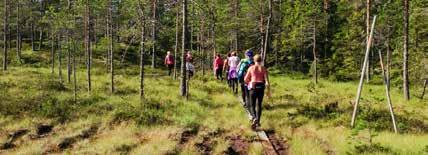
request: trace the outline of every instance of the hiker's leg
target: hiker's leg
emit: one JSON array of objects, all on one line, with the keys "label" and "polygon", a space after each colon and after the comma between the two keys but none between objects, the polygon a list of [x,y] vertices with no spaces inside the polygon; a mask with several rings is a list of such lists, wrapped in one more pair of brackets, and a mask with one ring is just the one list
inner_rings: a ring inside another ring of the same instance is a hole
[{"label": "hiker's leg", "polygon": [[241,93],[243,102],[246,103],[246,99],[247,97],[245,93],[246,89],[245,84],[243,83],[239,84],[241,85]]},{"label": "hiker's leg", "polygon": [[249,91],[249,99],[248,97],[249,101],[248,99],[249,107],[249,111],[253,118],[253,119],[257,119],[258,118],[256,114],[256,104],[257,94],[256,90],[253,89]]},{"label": "hiker's leg", "polygon": [[264,88],[261,88],[257,89],[256,97],[257,99],[256,98],[257,106],[256,104],[257,108],[257,115],[256,113],[257,119],[257,123],[260,123],[260,120],[262,112],[262,103],[264,95]]}]

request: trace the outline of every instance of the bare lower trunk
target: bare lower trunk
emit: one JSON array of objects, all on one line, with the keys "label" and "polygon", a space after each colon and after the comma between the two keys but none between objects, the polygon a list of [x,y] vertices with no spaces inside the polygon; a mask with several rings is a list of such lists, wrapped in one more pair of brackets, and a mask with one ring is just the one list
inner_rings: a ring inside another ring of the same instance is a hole
[{"label": "bare lower trunk", "polygon": [[40,29],[39,38],[39,43],[38,50],[41,50],[43,43],[43,28]]},{"label": "bare lower trunk", "polygon": [[272,17],[272,0],[269,0],[269,14],[266,27],[265,38],[264,47],[262,55],[263,60],[263,64],[265,64],[267,55],[267,51],[269,50],[270,38],[270,28]]},{"label": "bare lower trunk", "polygon": [[145,33],[145,24],[144,9],[142,4],[140,0],[139,3],[139,13],[141,34],[140,49],[140,99],[142,100],[144,97],[144,57]]},{"label": "bare lower trunk", "polygon": [[[370,10],[371,0],[367,0],[366,3],[366,43],[368,44],[369,35],[370,31]],[[366,71],[366,79],[368,83],[370,79],[370,62],[371,58],[370,58],[367,63],[368,63]]]},{"label": "bare lower trunk", "polygon": [[21,38],[20,25],[21,27],[20,22],[20,0],[16,0],[17,5],[16,8],[17,15],[16,16],[16,25],[17,23],[16,28],[17,29],[16,32],[17,37],[16,40],[16,50],[17,58],[18,62],[22,63],[21,56]]},{"label": "bare lower trunk", "polygon": [[51,30],[51,72],[53,75],[55,68],[54,70],[55,66],[55,38],[53,30]]},{"label": "bare lower trunk", "polygon": [[4,31],[4,39],[3,50],[4,48],[3,55],[3,70],[7,70],[8,58],[7,60],[8,52],[8,46],[7,48],[8,42],[8,15],[9,17],[8,10],[9,6],[8,5],[8,0],[4,0]]},{"label": "bare lower trunk", "polygon": [[153,0],[153,12],[152,17],[153,15],[152,20],[153,20],[152,31],[152,39],[153,43],[152,50],[152,62],[151,67],[154,68],[155,68],[155,60],[156,44],[156,30],[157,14],[157,0]]},{"label": "bare lower trunk", "polygon": [[404,42],[403,49],[404,47],[403,56],[403,84],[404,98],[407,100],[411,99],[410,98],[409,88],[408,71],[408,39],[409,41],[408,36],[409,26],[408,28],[409,22],[409,0],[404,0],[404,27],[403,25]]},{"label": "bare lower trunk", "polygon": [[186,60],[185,62],[186,52],[185,54],[187,39],[187,23],[188,25],[187,16],[187,0],[182,0],[182,15],[183,19],[182,32],[182,53],[181,62],[182,60],[181,67],[181,85],[180,83],[181,89],[181,96],[185,97],[186,96],[187,96],[187,88],[186,65]]},{"label": "bare lower trunk", "polygon": [[316,45],[316,23],[314,20],[313,35],[313,55],[314,63],[313,61],[314,65],[313,63],[314,67],[314,74],[313,72],[314,80],[315,84],[318,83],[318,79],[317,66],[317,60]]},{"label": "bare lower trunk", "polygon": [[179,23],[180,15],[180,5],[179,5],[180,3],[175,4],[177,5],[176,20],[176,29],[175,40],[174,57],[175,61],[174,59],[174,80],[176,80],[177,76],[177,60],[178,60],[177,56],[179,45],[179,33],[180,27],[179,29],[180,21]]},{"label": "bare lower trunk", "polygon": [[85,35],[85,48],[86,58],[87,72],[88,88],[88,92],[91,92],[91,58],[90,41],[90,17],[89,0],[86,0],[85,13],[85,21],[84,25],[85,31],[84,29]]},{"label": "bare lower trunk", "polygon": [[61,35],[58,35],[58,66],[59,80],[62,84],[63,80],[62,77],[62,65],[61,67],[62,61],[62,54],[61,56],[62,50],[61,39]]},{"label": "bare lower trunk", "polygon": [[74,98],[74,102],[77,103],[77,85],[76,70],[76,51],[74,47],[74,53],[72,57],[73,59],[73,82],[74,92],[73,90]]},{"label": "bare lower trunk", "polygon": [[112,0],[110,0],[109,3],[109,16],[108,14],[110,21],[109,25],[110,27],[110,42],[109,46],[110,52],[110,64],[111,82],[111,93],[114,93],[115,89],[114,84],[114,56],[113,39],[114,39],[113,34],[113,24],[112,7]]}]

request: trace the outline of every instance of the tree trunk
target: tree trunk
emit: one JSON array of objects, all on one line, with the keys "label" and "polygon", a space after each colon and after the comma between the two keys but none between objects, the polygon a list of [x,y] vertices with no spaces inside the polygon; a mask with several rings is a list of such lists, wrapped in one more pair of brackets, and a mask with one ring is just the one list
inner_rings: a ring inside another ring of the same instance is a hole
[{"label": "tree trunk", "polygon": [[175,61],[174,59],[174,80],[176,80],[177,76],[177,59],[178,61],[177,55],[179,43],[179,34],[180,26],[179,28],[180,22],[179,23],[180,15],[180,6],[178,1],[176,4],[177,5],[176,20],[176,27],[175,40],[174,57]]},{"label": "tree trunk", "polygon": [[73,57],[73,70],[72,68],[73,72],[73,85],[74,89],[73,93],[74,97],[74,102],[77,103],[77,85],[76,70],[76,49],[74,44],[73,46],[73,50],[74,48],[73,54],[74,52],[72,59]]},{"label": "tree trunk", "polygon": [[84,29],[85,37],[85,49],[87,61],[86,63],[87,67],[87,72],[88,88],[88,92],[91,92],[91,58],[90,41],[90,11],[89,0],[86,0],[85,13],[85,21],[84,25],[85,31]]},{"label": "tree trunk", "polygon": [[8,18],[9,14],[8,13],[9,4],[8,0],[4,0],[4,40],[3,49],[4,47],[3,56],[3,70],[7,71],[7,63],[8,49],[7,44],[8,46],[8,25],[9,27]]},{"label": "tree trunk", "polygon": [[50,32],[51,30],[51,72],[53,75],[55,68],[55,37],[54,32],[51,28]]},{"label": "tree trunk", "polygon": [[269,50],[270,38],[270,28],[272,17],[272,0],[267,1],[270,3],[268,5],[269,9],[269,14],[267,22],[266,30],[265,34],[265,38],[264,47],[262,55],[263,64],[265,64],[266,60],[267,52]]},{"label": "tree trunk", "polygon": [[39,43],[38,50],[40,51],[42,47],[43,41],[43,27],[40,28],[39,39]]},{"label": "tree trunk", "polygon": [[62,76],[62,65],[61,67],[62,61],[62,54],[61,56],[62,51],[61,38],[61,34],[59,34],[58,37],[58,68],[59,80],[62,84],[63,81]]},{"label": "tree trunk", "polygon": [[406,100],[409,100],[410,98],[409,88],[408,73],[408,42],[409,38],[408,36],[409,26],[408,28],[409,22],[409,0],[403,0],[404,10],[404,18],[403,33],[404,37],[403,54],[403,86],[404,96]]},{"label": "tree trunk", "polygon": [[153,8],[152,12],[153,10],[152,19],[152,39],[153,43],[152,50],[152,62],[151,67],[154,68],[155,68],[155,60],[156,44],[156,30],[157,14],[157,0],[153,0]]},{"label": "tree trunk", "polygon": [[[67,27],[66,34],[67,51],[67,77],[68,83],[71,83],[71,75],[72,73],[71,68],[72,70],[71,61],[72,61],[71,58],[71,52],[70,35],[70,31]],[[71,13],[71,4],[70,0],[68,0],[67,7],[67,12],[70,13]]]},{"label": "tree trunk", "polygon": [[181,96],[185,97],[186,96],[188,91],[187,92],[186,68],[186,51],[187,35],[188,31],[187,27],[188,23],[187,18],[187,0],[182,0],[182,11],[183,21],[182,28],[182,47],[181,52],[182,50],[181,56],[182,54],[181,61],[181,85],[180,83]]},{"label": "tree trunk", "polygon": [[141,100],[144,99],[144,55],[145,33],[145,21],[143,5],[142,4],[140,0],[139,3],[139,13],[141,34],[140,49],[140,98]]},{"label": "tree trunk", "polygon": [[317,65],[317,60],[316,45],[316,23],[314,19],[313,35],[313,55],[314,63],[313,61],[314,65],[313,63],[314,67],[314,71],[313,76],[315,84],[319,83],[318,82],[318,78]]},{"label": "tree trunk", "polygon": [[22,63],[21,56],[21,34],[20,29],[21,25],[20,24],[20,6],[21,8],[20,0],[16,0],[17,5],[16,8],[17,15],[16,18],[16,36],[17,34],[16,43],[16,50],[17,58],[18,62]]},{"label": "tree trunk", "polygon": [[109,25],[109,30],[110,30],[109,34],[110,34],[109,38],[110,42],[109,42],[110,60],[110,64],[111,82],[111,93],[114,93],[115,90],[114,85],[114,56],[113,39],[113,24],[112,7],[112,0],[109,0],[108,16],[110,23],[108,23]]},{"label": "tree trunk", "polygon": [[388,88],[389,90],[390,88],[390,71],[391,67],[390,69],[391,65],[391,52],[389,43],[389,39],[390,35],[389,36],[390,30],[389,26],[388,29],[388,33],[386,43],[386,48],[387,52],[386,55],[387,53],[386,60],[386,77]]},{"label": "tree trunk", "polygon": [[31,43],[32,51],[35,51],[35,42],[34,44],[35,40],[34,27],[34,21],[30,21],[32,22],[30,28],[31,26]]},{"label": "tree trunk", "polygon": [[428,84],[428,79],[425,79],[424,82],[423,91],[421,97],[422,100],[424,97],[426,88]]},{"label": "tree trunk", "polygon": [[[369,35],[370,31],[370,12],[371,0],[367,0],[366,3],[366,44],[368,44]],[[368,63],[366,71],[366,79],[368,83],[370,79],[370,63],[371,57],[368,62],[366,63]]]},{"label": "tree trunk", "polygon": [[260,13],[260,24],[259,22],[260,29],[259,27],[260,31],[261,40],[260,45],[260,53],[263,57],[264,49],[264,39],[267,39],[263,37],[265,37],[264,19],[264,0],[260,0],[259,3],[261,12]]},{"label": "tree trunk", "polygon": [[[238,22],[237,22],[236,26],[234,30],[234,50],[237,51],[239,50],[239,43],[238,39],[239,40],[238,34],[239,29]],[[235,21],[238,21],[239,11],[240,9],[240,5],[239,0],[234,0],[234,13]]]}]

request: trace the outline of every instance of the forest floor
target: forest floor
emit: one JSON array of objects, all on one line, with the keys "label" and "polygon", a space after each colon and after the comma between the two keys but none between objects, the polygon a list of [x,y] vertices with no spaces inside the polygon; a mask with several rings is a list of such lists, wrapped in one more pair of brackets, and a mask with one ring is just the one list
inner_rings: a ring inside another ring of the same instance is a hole
[{"label": "forest floor", "polygon": [[[198,74],[190,82],[190,98],[186,100],[179,96],[179,81],[163,75],[166,71],[147,69],[145,80],[146,100],[140,103],[138,70],[137,66],[124,67],[116,72],[116,92],[112,95],[109,90],[109,76],[101,64],[93,70],[93,89],[91,93],[87,92],[85,71],[83,67],[77,72],[78,88],[78,101],[73,103],[73,85],[67,81],[66,70],[62,70],[64,83],[59,82],[57,68],[53,75],[50,69],[37,64],[14,67],[5,72],[0,72],[0,154],[44,154],[48,153],[69,154],[247,154],[272,154],[272,150],[268,150],[250,128],[250,123],[237,95],[232,94],[225,83],[213,79],[211,75],[202,76]],[[415,95],[411,101],[404,101],[399,89],[392,88],[392,99],[396,114],[399,134],[393,133],[390,116],[386,102],[384,87],[380,85],[369,84],[364,87],[356,126],[351,129],[350,124],[354,98],[357,88],[357,82],[334,82],[322,80],[316,85],[309,79],[294,75],[278,74],[273,72],[271,78],[273,97],[265,100],[261,123],[278,154],[428,154],[428,99],[420,100]]]}]

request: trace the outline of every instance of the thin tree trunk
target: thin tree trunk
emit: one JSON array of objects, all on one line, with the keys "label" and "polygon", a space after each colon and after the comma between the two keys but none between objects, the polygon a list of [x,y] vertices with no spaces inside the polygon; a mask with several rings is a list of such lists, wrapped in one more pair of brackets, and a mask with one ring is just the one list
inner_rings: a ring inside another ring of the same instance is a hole
[{"label": "thin tree trunk", "polygon": [[31,26],[31,43],[32,51],[35,51],[35,42],[34,44],[35,40],[34,27],[34,21],[32,21],[30,28]]},{"label": "thin tree trunk", "polygon": [[264,49],[264,39],[266,39],[265,36],[264,20],[264,0],[260,0],[260,11],[261,9],[260,16],[260,34],[261,38],[260,47],[260,53],[263,57]]},{"label": "thin tree trunk", "polygon": [[43,27],[40,28],[39,39],[39,43],[38,50],[41,50],[43,42]]},{"label": "thin tree trunk", "polygon": [[186,52],[187,34],[188,32],[187,27],[188,23],[187,16],[187,0],[182,0],[182,14],[183,18],[182,33],[182,47],[181,52],[182,50],[181,65],[181,85],[180,83],[181,89],[181,96],[185,97],[186,95],[187,97],[187,86],[186,67],[186,63],[185,59],[186,55],[185,50]]},{"label": "thin tree trunk", "polygon": [[91,58],[90,41],[90,19],[89,4],[89,0],[86,0],[85,13],[85,21],[84,25],[85,31],[84,29],[85,37],[85,49],[86,55],[87,61],[86,59],[87,71],[88,89],[88,92],[91,92]]},{"label": "thin tree trunk", "polygon": [[388,30],[388,34],[386,44],[386,48],[387,52],[386,55],[387,53],[386,60],[387,58],[386,63],[387,63],[386,66],[386,73],[387,81],[388,89],[390,89],[390,71],[391,67],[390,69],[391,65],[391,52],[389,42],[389,27]]},{"label": "thin tree trunk", "polygon": [[[71,68],[72,70],[71,61],[72,61],[71,58],[71,52],[70,35],[70,31],[67,27],[66,31],[66,35],[67,51],[67,75],[68,83],[71,83],[71,75],[72,73]],[[70,0],[68,0],[67,7],[67,12],[70,13],[71,13],[71,4]]]},{"label": "thin tree trunk", "polygon": [[61,67],[62,61],[62,54],[61,56],[62,51],[61,38],[61,34],[59,34],[58,37],[58,66],[59,80],[62,84],[63,81],[62,76],[62,65]]},{"label": "thin tree trunk", "polygon": [[404,42],[403,49],[404,47],[403,54],[403,84],[404,98],[407,100],[411,99],[410,98],[408,75],[408,42],[409,38],[408,36],[409,26],[408,28],[409,22],[409,0],[403,0],[404,6],[404,27],[403,25]]},{"label": "thin tree trunk", "polygon": [[[239,27],[237,23],[236,26],[234,29],[234,50],[237,51],[238,51],[239,47],[239,39],[238,35]],[[235,21],[239,20],[238,19],[239,14],[240,6],[239,0],[234,0],[234,13]]]},{"label": "thin tree trunk", "polygon": [[108,14],[110,21],[109,25],[110,27],[109,31],[110,30],[109,34],[110,34],[109,38],[110,42],[109,42],[110,60],[110,64],[111,82],[111,93],[114,93],[115,90],[114,85],[114,60],[113,37],[113,24],[112,7],[112,0],[109,0],[109,16]]},{"label": "thin tree trunk", "polygon": [[3,55],[3,70],[7,71],[7,66],[8,62],[7,58],[8,54],[8,46],[7,48],[8,42],[8,25],[9,27],[8,19],[9,14],[8,12],[9,4],[8,0],[4,0],[4,39],[3,50],[4,48]]},{"label": "thin tree trunk", "polygon": [[265,34],[265,38],[264,47],[262,55],[263,60],[263,64],[265,64],[266,60],[267,52],[269,48],[270,40],[270,28],[272,17],[272,0],[267,1],[270,3],[268,5],[269,9],[269,14],[267,22],[266,30]]},{"label": "thin tree trunk", "polygon": [[393,110],[392,103],[391,99],[390,94],[388,83],[387,81],[388,81],[385,71],[383,63],[382,55],[380,51],[379,50],[379,55],[381,67],[382,70],[383,80],[385,87],[386,94],[387,100],[388,105],[391,117],[393,124],[393,128],[395,133],[399,132],[398,131],[397,128],[394,114]]},{"label": "thin tree trunk", "polygon": [[124,52],[121,57],[120,63],[119,67],[120,65],[121,67],[124,62],[127,54],[127,52],[131,46],[133,44],[136,37],[135,34],[132,34],[132,37],[125,49]]},{"label": "thin tree trunk", "polygon": [[72,57],[73,61],[73,70],[72,68],[73,74],[73,82],[74,92],[73,90],[74,98],[74,103],[77,103],[77,85],[76,70],[76,49],[74,44],[73,46],[75,47],[73,48],[74,50],[73,54],[74,53]]},{"label": "thin tree trunk", "polygon": [[426,88],[428,84],[428,79],[425,79],[424,82],[423,91],[421,97],[422,100],[424,97]]},{"label": "thin tree trunk", "polygon": [[17,37],[16,42],[16,50],[17,58],[18,62],[22,63],[21,56],[21,37],[20,26],[21,28],[20,21],[20,6],[21,8],[20,0],[16,0],[17,5],[16,8],[17,15],[16,18],[16,25],[17,23],[16,27],[17,31],[16,29],[17,34],[16,32]]},{"label": "thin tree trunk", "polygon": [[[368,44],[369,35],[370,31],[370,12],[371,4],[371,0],[367,0],[366,3],[366,44]],[[366,71],[366,77],[367,83],[369,82],[370,78],[370,63],[371,57],[368,62],[366,63],[368,63]]]},{"label": "thin tree trunk", "polygon": [[155,68],[155,60],[156,44],[156,31],[157,15],[157,0],[153,0],[153,8],[152,12],[153,10],[152,19],[153,20],[152,27],[152,39],[153,43],[152,50],[152,62],[151,67],[154,68]]},{"label": "thin tree trunk", "polygon": [[180,2],[177,2],[176,5],[177,5],[176,20],[176,27],[175,40],[174,57],[175,61],[174,59],[174,80],[176,80],[177,76],[177,59],[178,61],[177,55],[179,47],[179,34],[180,26],[179,28],[180,24],[179,20],[180,18]]},{"label": "thin tree trunk", "polygon": [[145,21],[143,5],[142,4],[140,0],[139,2],[139,8],[140,24],[141,33],[140,50],[140,98],[141,100],[144,99],[144,55],[145,33]]},{"label": "thin tree trunk", "polygon": [[315,85],[316,84],[318,83],[318,79],[317,64],[317,60],[316,45],[316,23],[314,19],[313,35],[313,55],[314,63],[313,61],[314,65],[313,63],[314,67],[314,73],[313,73]]},{"label": "thin tree trunk", "polygon": [[55,37],[54,32],[51,28],[50,32],[51,30],[51,72],[53,75],[55,68]]}]

